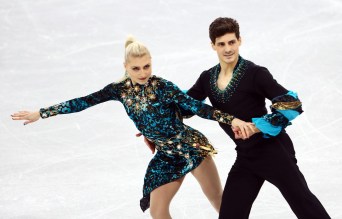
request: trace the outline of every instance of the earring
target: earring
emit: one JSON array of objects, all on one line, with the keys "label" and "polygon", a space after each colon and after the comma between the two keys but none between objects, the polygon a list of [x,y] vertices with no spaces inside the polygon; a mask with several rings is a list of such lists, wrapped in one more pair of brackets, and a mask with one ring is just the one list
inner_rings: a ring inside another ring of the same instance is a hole
[{"label": "earring", "polygon": [[125,71],[125,77],[128,78],[129,76],[127,71]]}]

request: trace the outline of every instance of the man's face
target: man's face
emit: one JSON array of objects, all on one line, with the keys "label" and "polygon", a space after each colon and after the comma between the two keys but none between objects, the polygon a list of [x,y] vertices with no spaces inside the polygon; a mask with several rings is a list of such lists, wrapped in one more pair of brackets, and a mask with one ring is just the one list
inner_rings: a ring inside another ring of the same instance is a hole
[{"label": "man's face", "polygon": [[223,62],[227,64],[232,64],[237,62],[239,54],[239,47],[241,44],[241,38],[237,39],[235,33],[228,33],[220,37],[216,37],[215,44],[212,44],[212,47],[217,53],[220,63]]}]

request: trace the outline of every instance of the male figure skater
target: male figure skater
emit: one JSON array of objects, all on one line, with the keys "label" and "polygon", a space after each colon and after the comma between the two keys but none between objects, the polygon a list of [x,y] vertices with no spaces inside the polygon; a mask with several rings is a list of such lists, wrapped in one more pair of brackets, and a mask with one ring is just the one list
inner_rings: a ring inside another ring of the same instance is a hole
[{"label": "male figure skater", "polygon": [[[231,18],[216,18],[209,27],[209,33],[213,49],[218,53],[219,64],[203,72],[187,94],[198,100],[204,100],[207,96],[214,107],[233,115],[247,122],[253,122],[260,132],[254,134],[249,130],[239,130],[229,125],[220,123],[221,128],[229,135],[236,144],[237,158],[228,175],[223,194],[219,219],[245,219],[249,217],[251,208],[265,180],[277,187],[284,197],[297,217],[301,219],[326,219],[330,217],[320,202],[310,191],[303,175],[298,168],[293,144],[285,129],[295,117],[302,113],[301,103],[296,93],[286,89],[275,81],[267,68],[257,65],[245,59],[239,55],[239,48],[241,44],[241,38],[237,21]],[[266,98],[272,101],[271,108],[272,112],[268,114],[265,105]]]}]

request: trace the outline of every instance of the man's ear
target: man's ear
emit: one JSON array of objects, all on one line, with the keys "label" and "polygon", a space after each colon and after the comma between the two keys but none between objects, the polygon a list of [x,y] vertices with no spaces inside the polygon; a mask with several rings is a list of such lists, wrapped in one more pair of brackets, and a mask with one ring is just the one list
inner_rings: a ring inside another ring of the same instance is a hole
[{"label": "man's ear", "polygon": [[216,51],[216,49],[215,45],[211,42],[211,46],[214,51]]}]

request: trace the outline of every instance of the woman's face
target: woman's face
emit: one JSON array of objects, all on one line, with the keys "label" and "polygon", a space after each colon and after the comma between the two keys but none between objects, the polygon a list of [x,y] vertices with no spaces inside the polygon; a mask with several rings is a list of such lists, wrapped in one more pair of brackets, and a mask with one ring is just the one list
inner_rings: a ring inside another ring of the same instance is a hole
[{"label": "woman's face", "polygon": [[129,77],[132,81],[133,85],[137,83],[142,85],[146,83],[150,77],[152,73],[151,58],[149,55],[145,55],[141,57],[129,57],[127,61],[124,65]]}]

